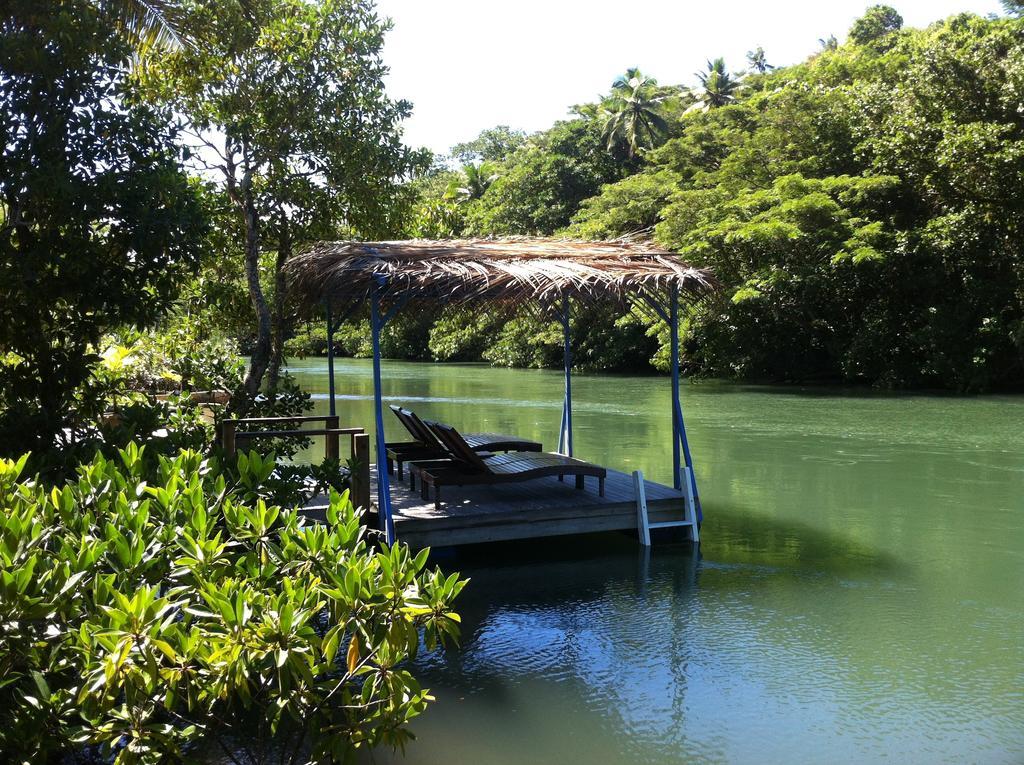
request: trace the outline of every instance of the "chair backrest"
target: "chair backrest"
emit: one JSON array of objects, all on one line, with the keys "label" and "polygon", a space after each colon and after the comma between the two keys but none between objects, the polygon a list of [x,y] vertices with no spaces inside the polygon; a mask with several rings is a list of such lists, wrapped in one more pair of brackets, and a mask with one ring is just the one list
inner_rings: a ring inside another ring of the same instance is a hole
[{"label": "chair backrest", "polygon": [[488,473],[492,472],[483,458],[475,451],[469,445],[454,427],[440,423],[429,421],[424,422],[447,449],[453,457],[482,472]]},{"label": "chair backrest", "polygon": [[402,413],[408,421],[407,427],[416,435],[417,439],[425,444],[447,449],[447,448],[439,439],[436,433],[412,410],[402,409]]},{"label": "chair backrest", "polygon": [[426,445],[437,446],[437,437],[427,428],[422,423],[412,412],[395,405],[388,405],[391,410],[415,440]]}]

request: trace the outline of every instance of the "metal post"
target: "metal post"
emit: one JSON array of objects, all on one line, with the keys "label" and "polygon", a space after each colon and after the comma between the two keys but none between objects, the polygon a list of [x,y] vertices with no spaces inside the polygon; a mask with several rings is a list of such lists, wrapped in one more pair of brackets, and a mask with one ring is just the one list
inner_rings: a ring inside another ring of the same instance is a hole
[{"label": "metal post", "polygon": [[673,428],[674,485],[677,490],[681,490],[684,477],[680,465],[680,447],[682,450],[684,463],[687,469],[685,477],[689,483],[696,509],[698,521],[702,521],[702,510],[693,467],[693,463],[686,432],[679,392],[680,382],[679,357],[679,313],[678,286],[672,285],[670,297],[670,312],[672,368]]},{"label": "metal post", "polygon": [[689,447],[681,407],[680,405],[679,414],[679,427],[686,468],[686,472],[689,482],[693,500],[696,506],[697,520],[701,523],[703,519],[701,503],[697,486],[693,467],[693,463]]},{"label": "metal post", "polygon": [[382,404],[381,375],[380,334],[383,323],[380,311],[380,294],[383,285],[378,285],[373,290],[371,296],[371,319],[375,417],[378,508],[381,527],[385,534],[387,543],[392,544],[395,539],[394,523],[391,513],[390,488],[386,465],[386,449],[385,445]]},{"label": "metal post", "polygon": [[632,474],[637,511],[637,523],[639,539],[641,545],[649,548],[651,544],[648,509],[647,505],[645,487],[645,481],[642,471],[636,470]]},{"label": "metal post", "polygon": [[572,398],[571,381],[572,354],[571,350],[570,307],[568,293],[563,295],[561,320],[563,329],[564,357],[564,372],[565,380],[563,410],[561,428],[559,440],[559,452],[568,456],[573,456]]},{"label": "metal post", "polygon": [[332,417],[336,416],[335,385],[334,350],[334,326],[330,299],[325,302],[326,313],[327,335],[327,352],[329,383],[329,413]]},{"label": "metal post", "polygon": [[674,284],[670,290],[669,322],[670,326],[670,347],[672,414],[673,452],[673,485],[676,490],[681,490],[682,486],[681,477],[680,450],[681,444],[679,427],[681,420],[681,412],[679,396],[679,349],[678,310],[678,289]]}]

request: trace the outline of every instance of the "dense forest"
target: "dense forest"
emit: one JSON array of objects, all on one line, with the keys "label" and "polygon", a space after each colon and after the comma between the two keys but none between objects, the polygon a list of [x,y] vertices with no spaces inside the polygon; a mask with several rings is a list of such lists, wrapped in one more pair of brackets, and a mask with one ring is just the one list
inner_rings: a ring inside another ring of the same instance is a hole
[{"label": "dense forest", "polygon": [[[547,235],[592,239],[648,236],[695,265],[711,267],[727,287],[717,299],[693,309],[687,320],[684,364],[691,374],[770,381],[831,381],[889,387],[974,391],[1019,388],[1024,382],[1024,261],[1021,238],[1024,197],[1024,23],[1013,12],[1003,19],[961,14],[923,29],[906,29],[895,9],[876,5],[854,24],[843,44],[830,36],[804,63],[776,68],[760,47],[749,54],[745,72],[734,72],[720,59],[709,60],[696,87],[664,86],[648,73],[629,68],[599,102],[573,106],[570,117],[533,136],[499,126],[437,158],[409,184],[416,196],[406,230],[395,234],[428,237]],[[545,366],[560,362],[560,333],[536,316],[496,317],[452,309],[435,316],[406,317],[389,328],[385,353],[409,359],[486,360],[500,365]],[[663,331],[635,315],[587,315],[579,318],[577,361],[583,368],[638,371],[666,366]],[[341,331],[341,352],[357,355],[368,353],[367,327],[352,323]],[[322,352],[326,341],[321,328],[299,325],[292,352]]]},{"label": "dense forest", "polygon": [[[666,84],[635,68],[625,69],[598,101],[571,106],[567,118],[533,135],[499,125],[439,156],[404,145],[401,129],[413,106],[386,93],[383,46],[389,27],[370,0],[184,0],[170,4],[154,32],[139,33],[149,5],[132,1],[16,0],[4,16],[0,55],[3,149],[0,153],[0,453],[92,444],[96,425],[126,391],[228,389],[232,414],[294,412],[304,401],[286,370],[287,357],[326,353],[324,317],[301,313],[288,300],[283,264],[314,240],[513,236],[650,239],[716,274],[725,288],[685,314],[682,364],[688,375],[774,382],[814,382],[973,392],[1024,389],[1024,261],[1021,236],[1024,176],[1024,24],[1020,2],[1007,0],[1003,16],[960,15],[913,30],[888,6],[869,7],[841,42],[830,35],[803,63],[779,68],[759,46],[742,63],[709,58],[690,84]],[[509,316],[448,308],[431,315],[400,311],[382,338],[386,357],[533,367],[560,365],[561,330],[533,313]],[[668,367],[667,330],[648,316],[593,310],[576,314],[573,356],[580,370],[651,372]],[[367,317],[356,314],[338,329],[336,351],[355,356],[369,355]]]}]

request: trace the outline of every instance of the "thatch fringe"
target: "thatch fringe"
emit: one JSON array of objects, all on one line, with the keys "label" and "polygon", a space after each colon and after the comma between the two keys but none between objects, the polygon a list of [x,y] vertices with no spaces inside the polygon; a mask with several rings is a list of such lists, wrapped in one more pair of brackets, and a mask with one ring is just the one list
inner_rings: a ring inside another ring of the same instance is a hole
[{"label": "thatch fringe", "polygon": [[293,294],[308,305],[330,300],[335,305],[356,305],[369,297],[373,289],[379,289],[385,306],[408,302],[440,306],[485,301],[516,307],[532,303],[544,308],[557,304],[563,296],[587,303],[611,301],[625,305],[638,296],[661,297],[675,284],[683,300],[696,301],[719,286],[711,272],[686,265],[675,253],[639,242],[592,242],[530,238],[419,241],[415,240],[380,242],[320,242],[292,258],[285,267]]}]

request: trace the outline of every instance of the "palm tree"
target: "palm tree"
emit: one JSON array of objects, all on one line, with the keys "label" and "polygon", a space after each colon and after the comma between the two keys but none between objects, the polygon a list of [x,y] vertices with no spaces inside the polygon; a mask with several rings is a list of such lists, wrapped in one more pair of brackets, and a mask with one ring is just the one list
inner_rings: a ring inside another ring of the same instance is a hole
[{"label": "palm tree", "polygon": [[663,97],[656,92],[657,83],[655,79],[645,76],[636,68],[631,68],[613,82],[610,95],[601,103],[601,111],[604,121],[603,135],[609,153],[624,145],[630,158],[654,146],[668,133],[668,124],[661,114]]},{"label": "palm tree", "polygon": [[759,46],[753,51],[747,52],[747,59],[753,69],[762,74],[768,71],[775,69],[775,67],[767,62],[766,55],[764,49]]},{"label": "palm tree", "polygon": [[827,38],[819,38],[818,41],[823,51],[827,51],[836,50],[838,47],[838,41],[835,35],[831,35]]},{"label": "palm tree", "polygon": [[712,61],[707,61],[707,71],[696,73],[702,90],[698,95],[698,101],[696,106],[706,109],[721,107],[733,102],[736,98],[735,94],[741,83],[727,71],[723,58],[719,57]]},{"label": "palm tree", "polygon": [[449,190],[449,195],[463,202],[478,199],[483,195],[498,176],[498,174],[493,172],[489,164],[484,162],[478,165],[470,164],[464,165],[461,170],[462,179],[453,182]]}]

